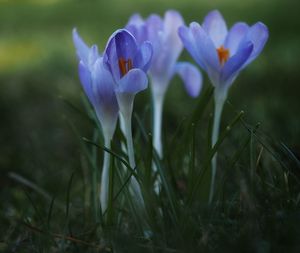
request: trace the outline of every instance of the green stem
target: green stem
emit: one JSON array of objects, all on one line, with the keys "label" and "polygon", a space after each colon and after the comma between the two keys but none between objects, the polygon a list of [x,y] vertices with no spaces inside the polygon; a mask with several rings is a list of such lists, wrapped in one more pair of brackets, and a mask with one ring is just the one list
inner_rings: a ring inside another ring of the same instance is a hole
[{"label": "green stem", "polygon": [[[216,89],[215,92],[215,101],[214,116],[212,134],[212,147],[216,144],[218,139],[220,127],[220,123],[223,107],[227,94],[228,93],[221,90]],[[216,152],[211,161],[212,171],[211,181],[209,199],[209,205],[212,201],[214,196],[215,182],[216,175],[217,169],[217,152]]]}]

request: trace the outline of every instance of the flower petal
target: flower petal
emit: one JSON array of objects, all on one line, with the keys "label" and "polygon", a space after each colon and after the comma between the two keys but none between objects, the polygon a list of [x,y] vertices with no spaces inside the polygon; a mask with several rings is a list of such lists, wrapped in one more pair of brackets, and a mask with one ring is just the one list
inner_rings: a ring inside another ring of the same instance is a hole
[{"label": "flower petal", "polygon": [[118,85],[115,91],[119,93],[128,93],[135,94],[147,88],[148,84],[148,81],[147,76],[144,71],[143,71],[139,69],[131,69],[125,76],[119,80]]},{"label": "flower petal", "polygon": [[133,60],[133,64],[134,68],[139,68],[143,70],[145,72],[147,72],[151,64],[152,54],[153,56],[153,50],[152,45],[150,42],[146,41],[143,43],[142,43],[138,52]]},{"label": "flower petal", "polygon": [[123,58],[125,60],[132,59],[137,53],[137,46],[136,41],[132,34],[128,32],[128,31],[124,29],[120,29],[113,33],[108,42],[105,51],[104,61],[106,65],[107,65],[113,76],[116,81],[120,79],[122,75],[119,68],[119,59]]},{"label": "flower petal", "polygon": [[225,64],[221,72],[221,83],[227,86],[230,85],[237,75],[239,71],[243,68],[244,63],[247,61],[251,54],[253,50],[253,45],[251,42],[247,42],[242,44],[244,45],[239,49],[235,55],[230,58],[229,59]]},{"label": "flower petal", "polygon": [[98,58],[94,66],[93,73],[92,71],[93,91],[95,95],[96,93],[95,99],[99,105],[100,104],[106,107],[115,107],[117,104],[116,98],[114,90],[115,86],[115,83],[112,77],[110,72],[104,67],[103,62],[103,58]]},{"label": "flower petal", "polygon": [[166,48],[173,57],[171,58],[177,59],[183,48],[183,45],[178,35],[178,28],[183,25],[184,25],[184,21],[182,17],[179,12],[172,10],[170,10],[165,13],[164,20],[164,31],[165,39],[164,43],[167,44]]},{"label": "flower petal", "polygon": [[175,68],[175,72],[178,73],[184,82],[185,88],[188,94],[193,97],[197,97],[201,91],[203,78],[201,72],[193,65],[187,62],[180,62],[176,64]]},{"label": "flower petal", "polygon": [[235,54],[236,53],[241,42],[243,40],[247,33],[249,29],[249,27],[246,23],[240,22],[238,23],[236,23],[230,30],[226,38],[224,46],[226,47],[224,48],[228,48],[231,56]]},{"label": "flower petal", "polygon": [[190,27],[189,28],[185,26],[181,26],[178,30],[178,34],[182,41],[186,49],[191,55],[193,58],[202,69],[206,70],[206,67],[201,56],[200,56],[198,51],[197,49],[196,42],[192,33]]},{"label": "flower petal", "polygon": [[140,15],[141,14],[135,14],[131,16],[125,28],[127,30],[134,36],[138,44],[140,44],[147,40],[147,28],[145,22]]},{"label": "flower petal", "polygon": [[90,49],[85,43],[79,35],[76,28],[74,28],[72,32],[73,38],[73,42],[75,46],[77,54],[80,60],[81,60],[86,64],[88,64],[88,60],[89,52]]},{"label": "flower petal", "polygon": [[83,89],[88,98],[93,105],[95,104],[94,94],[93,93],[92,82],[91,73],[88,68],[84,63],[83,61],[80,61],[78,66],[79,76]]},{"label": "flower petal", "polygon": [[204,30],[198,23],[194,22],[192,22],[190,26],[190,30],[191,30],[193,37],[194,35],[195,44],[199,53],[198,56],[203,59],[200,61],[203,62],[206,67],[206,69],[209,73],[210,70],[217,71],[219,71],[220,67],[220,63],[218,58],[217,51],[211,39]]},{"label": "flower petal", "polygon": [[205,18],[203,23],[202,25],[204,30],[205,30],[212,40],[216,48],[217,48],[224,44],[225,39],[227,34],[227,28],[226,23],[223,17],[219,11],[215,10],[210,12],[209,12]]},{"label": "flower petal", "polygon": [[246,39],[251,41],[254,47],[250,57],[247,62],[246,64],[248,64],[256,58],[261,52],[262,51],[269,36],[268,28],[262,23],[260,21],[249,28],[248,35],[247,33]]}]

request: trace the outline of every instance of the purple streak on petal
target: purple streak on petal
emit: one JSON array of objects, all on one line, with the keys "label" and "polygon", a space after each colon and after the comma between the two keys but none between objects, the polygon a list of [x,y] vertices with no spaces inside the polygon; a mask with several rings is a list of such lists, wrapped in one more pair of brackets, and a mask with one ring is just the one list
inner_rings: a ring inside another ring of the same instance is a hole
[{"label": "purple streak on petal", "polygon": [[198,57],[200,57],[205,66],[207,71],[219,71],[220,67],[220,63],[218,57],[216,49],[211,39],[204,30],[198,23],[194,22],[193,21],[190,25],[190,29],[194,37],[195,43],[198,52]]},{"label": "purple streak on petal", "polygon": [[216,48],[217,48],[224,44],[225,39],[227,34],[227,28],[226,23],[223,17],[219,11],[215,10],[210,12],[209,12],[205,18],[203,24],[202,23],[203,28],[210,37],[212,40]]},{"label": "purple streak on petal", "polygon": [[269,36],[268,28],[262,23],[260,21],[249,28],[248,35],[247,33],[246,39],[251,41],[254,47],[253,51],[250,57],[246,63],[245,65],[249,64],[252,61],[260,54],[264,47]]},{"label": "purple streak on petal", "polygon": [[197,97],[201,91],[203,78],[201,72],[193,65],[189,63],[185,62],[180,62],[176,64],[175,68],[175,72],[178,73],[184,82],[185,88],[188,94],[193,97]]},{"label": "purple streak on petal", "polygon": [[93,105],[95,102],[94,95],[92,87],[92,82],[91,73],[84,63],[83,61],[80,61],[78,66],[79,76],[83,89],[90,101]]},{"label": "purple streak on petal", "polygon": [[250,42],[245,42],[239,49],[235,55],[229,58],[229,59],[225,64],[222,70],[221,71],[221,83],[223,83],[227,85],[231,85],[231,82],[242,68],[245,62],[247,61],[251,54],[253,50],[253,44]]},{"label": "purple streak on petal", "polygon": [[144,71],[143,71],[139,69],[132,69],[121,79],[119,81],[118,86],[115,90],[116,92],[121,93],[130,93],[135,94],[147,88],[148,84],[148,81],[147,76]]},{"label": "purple streak on petal", "polygon": [[246,35],[249,29],[249,27],[246,23],[240,22],[238,23],[236,23],[230,30],[226,38],[224,46],[225,48],[229,49],[230,55],[231,56],[233,56],[237,51],[239,47],[239,45]]},{"label": "purple streak on petal", "polygon": [[86,64],[88,64],[88,60],[89,50],[90,50],[89,48],[82,39],[77,32],[77,30],[78,29],[74,28],[72,33],[73,37],[73,42],[75,46],[77,54],[80,60],[81,60]]},{"label": "purple streak on petal", "polygon": [[138,52],[133,60],[133,67],[142,69],[145,72],[147,72],[150,66],[153,53],[153,49],[151,43],[147,41],[143,43],[142,43]]},{"label": "purple streak on petal", "polygon": [[179,37],[180,37],[186,49],[191,55],[193,58],[202,69],[206,70],[206,67],[201,56],[200,56],[198,51],[197,49],[196,42],[192,33],[190,27],[189,28],[185,26],[181,26],[178,30]]}]

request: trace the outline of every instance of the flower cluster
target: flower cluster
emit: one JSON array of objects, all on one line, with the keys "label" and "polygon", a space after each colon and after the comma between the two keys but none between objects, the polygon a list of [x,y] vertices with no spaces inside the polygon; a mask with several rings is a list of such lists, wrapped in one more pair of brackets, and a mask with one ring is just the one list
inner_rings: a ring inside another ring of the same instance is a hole
[{"label": "flower cluster", "polygon": [[[188,94],[193,97],[197,97],[201,91],[202,83],[202,76],[197,67],[187,62],[177,62],[184,47],[189,52],[200,68],[206,72],[214,87],[215,109],[212,136],[212,146],[217,142],[222,108],[227,96],[228,90],[241,71],[260,54],[268,38],[268,31],[266,26],[260,22],[250,26],[241,22],[237,23],[228,31],[226,24],[221,14],[217,11],[212,11],[206,16],[202,25],[192,22],[187,28],[181,15],[176,11],[168,10],[163,17],[153,14],[144,20],[139,14],[133,15],[123,29],[117,30],[109,39],[103,53],[99,53],[96,45],[88,47],[74,28],[73,33],[73,39],[79,60],[79,76],[84,90],[95,111],[102,128],[106,147],[110,149],[110,143],[116,128],[117,119],[120,118],[121,127],[126,139],[127,146],[126,150],[129,162],[132,169],[136,167],[132,137],[131,120],[133,110],[134,98],[137,93],[146,89],[148,85],[148,74],[150,79],[154,115],[153,120],[153,140],[154,146],[160,158],[164,157],[161,138],[163,103],[166,92],[172,78],[176,73],[180,76]],[[107,207],[109,167],[109,154],[105,153],[101,180],[100,201],[103,213]],[[132,177],[130,186],[131,192],[137,201],[139,207],[144,208],[143,198],[139,183],[136,178]],[[212,161],[212,176],[210,202],[213,197],[216,168],[216,155]]]}]

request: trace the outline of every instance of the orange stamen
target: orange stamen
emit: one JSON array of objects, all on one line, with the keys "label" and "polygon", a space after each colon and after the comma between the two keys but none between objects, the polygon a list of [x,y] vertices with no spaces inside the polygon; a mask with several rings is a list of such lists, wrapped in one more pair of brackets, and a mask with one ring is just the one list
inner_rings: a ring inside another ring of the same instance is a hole
[{"label": "orange stamen", "polygon": [[229,49],[224,48],[223,45],[217,49],[217,51],[220,63],[222,66],[226,63],[229,58]]},{"label": "orange stamen", "polygon": [[123,77],[127,72],[133,68],[132,60],[131,59],[125,60],[124,58],[120,58],[118,61],[119,67],[121,73],[121,77]]}]

